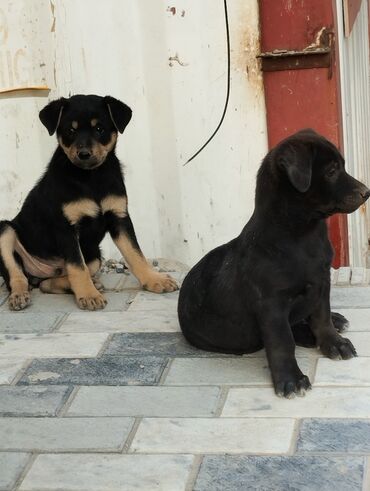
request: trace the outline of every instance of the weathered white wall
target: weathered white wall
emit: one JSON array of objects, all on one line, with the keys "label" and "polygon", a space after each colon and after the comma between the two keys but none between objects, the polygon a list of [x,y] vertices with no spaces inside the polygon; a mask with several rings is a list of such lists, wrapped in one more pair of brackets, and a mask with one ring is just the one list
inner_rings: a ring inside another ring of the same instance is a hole
[{"label": "weathered white wall", "polygon": [[[351,175],[370,186],[370,143],[369,139],[370,127],[370,89],[369,46],[368,3],[363,1],[349,37],[344,37],[343,22],[342,0],[337,0],[339,56],[341,70],[341,94],[344,143],[344,152],[348,169]],[[369,267],[370,203],[368,202],[356,211],[348,216],[348,228],[350,265],[356,267]]]},{"label": "weathered white wall", "polygon": [[[231,93],[228,111],[223,125],[214,140],[194,161],[184,167],[185,161],[205,142],[216,126],[222,113],[226,88],[226,44],[223,0],[175,0],[170,3],[159,0],[104,0],[52,0],[48,3],[40,0],[33,0],[33,4],[39,2],[50,28],[44,47],[51,55],[52,89],[49,94],[17,93],[0,96],[0,216],[13,217],[26,194],[43,170],[55,146],[55,138],[50,138],[38,119],[38,111],[51,99],[78,93],[110,94],[126,102],[133,108],[133,120],[120,138],[117,153],[124,163],[130,210],[141,246],[147,256],[174,258],[193,265],[208,250],[236,236],[252,212],[256,171],[267,148],[264,99],[261,75],[255,57],[258,51],[258,17],[257,0],[233,0],[228,2],[231,40]],[[106,256],[115,256],[113,245],[107,240],[103,248]],[[0,8],[12,3],[20,0],[0,0]],[[168,59],[177,56],[181,63]],[[24,0],[26,12],[30,4]]]}]

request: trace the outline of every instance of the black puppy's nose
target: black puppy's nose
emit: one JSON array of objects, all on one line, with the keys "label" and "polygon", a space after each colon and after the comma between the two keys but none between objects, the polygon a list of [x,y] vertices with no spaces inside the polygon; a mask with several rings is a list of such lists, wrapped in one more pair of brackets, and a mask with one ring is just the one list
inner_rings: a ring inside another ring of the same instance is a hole
[{"label": "black puppy's nose", "polygon": [[80,160],[87,160],[91,157],[91,153],[90,152],[85,150],[80,150],[82,151],[78,152],[78,156]]}]

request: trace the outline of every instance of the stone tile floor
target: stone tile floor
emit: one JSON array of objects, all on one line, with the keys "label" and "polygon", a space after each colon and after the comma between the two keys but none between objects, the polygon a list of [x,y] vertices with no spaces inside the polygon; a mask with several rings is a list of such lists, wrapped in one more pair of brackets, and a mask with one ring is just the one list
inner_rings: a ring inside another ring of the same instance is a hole
[{"label": "stone tile floor", "polygon": [[[313,390],[304,397],[291,400],[278,399],[273,393],[264,351],[241,357],[225,356],[200,351],[188,345],[180,335],[176,313],[177,293],[158,295],[140,291],[134,278],[126,275],[106,274],[101,277],[110,303],[103,312],[82,312],[76,308],[71,295],[44,295],[34,290],[32,307],[21,313],[7,312],[5,289],[0,287],[0,491],[124,491],[128,490],[169,491],[234,491],[255,490],[370,491],[370,286],[333,287],[332,306],[348,317],[351,323],[347,335],[358,348],[359,358],[347,361],[333,361],[322,358],[316,350],[297,348],[299,365],[313,380]],[[183,272],[176,276],[181,281]]]}]

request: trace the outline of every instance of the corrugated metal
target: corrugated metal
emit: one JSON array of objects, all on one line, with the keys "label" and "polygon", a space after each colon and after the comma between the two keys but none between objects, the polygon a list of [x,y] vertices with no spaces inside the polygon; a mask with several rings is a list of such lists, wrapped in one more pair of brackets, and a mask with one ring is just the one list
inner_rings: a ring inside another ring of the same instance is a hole
[{"label": "corrugated metal", "polygon": [[[362,5],[352,29],[350,36],[345,39],[343,31],[343,19],[342,0],[337,0],[339,49],[340,53],[342,105],[344,138],[344,152],[349,172],[357,178],[370,186],[370,84],[369,61],[368,12],[368,5],[366,1],[362,1]],[[350,262],[352,266],[366,266],[370,225],[370,205],[366,204],[361,209],[349,216],[349,236]]]},{"label": "corrugated metal", "polygon": [[[3,154],[0,163],[0,214],[9,217],[15,214],[26,194],[41,173],[56,143],[38,121],[37,113],[50,99],[75,93],[109,94],[123,100],[133,108],[133,120],[120,138],[117,153],[124,162],[129,199],[129,207],[142,248],[148,257],[169,257],[192,264],[209,250],[239,233],[253,209],[256,171],[267,148],[264,95],[261,75],[256,57],[259,51],[258,0],[229,0],[231,55],[231,90],[229,107],[222,127],[211,143],[193,162],[183,168],[183,163],[207,140],[219,121],[224,105],[226,85],[226,47],[223,0],[175,0],[169,3],[163,0],[104,0],[51,0],[48,5],[49,31],[44,43],[52,52],[51,72],[56,82],[48,97],[35,97],[33,93],[22,98],[18,93],[9,98],[0,97],[0,145]],[[110,241],[105,241],[104,252],[108,257],[116,253]],[[40,0],[22,2],[26,9],[39,4]],[[14,4],[23,0],[0,0],[0,4]]]}]

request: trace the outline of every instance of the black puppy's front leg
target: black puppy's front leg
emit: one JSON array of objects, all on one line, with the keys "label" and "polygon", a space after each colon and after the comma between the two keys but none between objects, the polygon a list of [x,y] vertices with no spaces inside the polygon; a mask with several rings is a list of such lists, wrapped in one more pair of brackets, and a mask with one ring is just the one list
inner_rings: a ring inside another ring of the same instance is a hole
[{"label": "black puppy's front leg", "polygon": [[[108,229],[112,238],[122,255],[126,260],[132,272],[136,277],[144,289],[157,293],[170,292],[177,290],[178,288],[176,281],[169,275],[165,273],[160,273],[154,270],[148,263],[141,250],[137,241],[133,225],[127,210],[127,207],[123,210],[118,211],[118,207],[114,208],[111,204],[111,209],[107,210],[105,215],[108,223]],[[112,203],[115,201],[111,198]]]},{"label": "black puppy's front leg", "polygon": [[295,343],[288,319],[280,305],[270,304],[261,306],[258,318],[275,390],[276,394],[281,397],[293,398],[296,395],[304,395],[306,390],[312,389],[308,377],[303,374],[298,366],[295,356]]},{"label": "black puppy's front leg", "polygon": [[336,328],[334,327],[332,315],[330,309],[330,284],[328,280],[324,287],[322,298],[316,310],[311,314],[310,321],[310,327],[316,339],[317,346],[318,346],[324,355],[332,359],[349,359],[358,355],[350,340],[341,336]]}]

